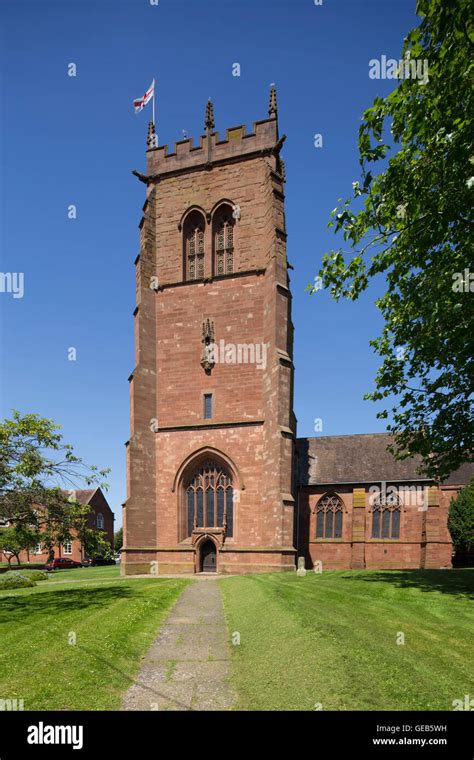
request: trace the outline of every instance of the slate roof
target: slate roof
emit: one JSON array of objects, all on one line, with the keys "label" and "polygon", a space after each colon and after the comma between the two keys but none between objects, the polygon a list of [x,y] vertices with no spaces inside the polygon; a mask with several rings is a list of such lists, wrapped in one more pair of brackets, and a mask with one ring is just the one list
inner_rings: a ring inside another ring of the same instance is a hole
[{"label": "slate roof", "polygon": [[[298,485],[303,486],[323,484],[362,483],[376,483],[382,481],[412,481],[429,480],[417,471],[422,459],[415,457],[398,461],[386,450],[393,436],[387,433],[362,434],[300,438],[296,442],[298,458]],[[474,474],[474,464],[465,464],[445,481],[445,484],[462,485],[468,482]]]},{"label": "slate roof", "polygon": [[97,488],[92,489],[64,489],[63,492],[69,496],[73,495],[74,499],[80,504],[87,505],[95,492],[96,492]]}]

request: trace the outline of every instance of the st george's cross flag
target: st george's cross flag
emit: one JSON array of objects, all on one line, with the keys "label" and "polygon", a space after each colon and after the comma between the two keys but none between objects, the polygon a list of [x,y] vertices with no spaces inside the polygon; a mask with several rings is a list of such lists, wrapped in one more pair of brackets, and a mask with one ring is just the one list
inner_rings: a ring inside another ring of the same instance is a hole
[{"label": "st george's cross flag", "polygon": [[139,113],[147,104],[153,97],[154,99],[154,94],[155,80],[153,79],[152,83],[148,89],[142,97],[133,100],[133,104],[135,113]]}]

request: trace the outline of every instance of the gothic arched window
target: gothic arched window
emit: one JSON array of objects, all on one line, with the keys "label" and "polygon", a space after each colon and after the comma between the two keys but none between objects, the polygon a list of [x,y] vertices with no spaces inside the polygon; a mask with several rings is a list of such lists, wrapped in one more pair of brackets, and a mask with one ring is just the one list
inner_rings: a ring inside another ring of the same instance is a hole
[{"label": "gothic arched window", "polygon": [[225,204],[218,209],[213,219],[213,235],[214,257],[214,275],[217,276],[234,273],[234,227],[235,221],[232,213],[232,209],[229,205]]},{"label": "gothic arched window", "polygon": [[394,494],[380,495],[374,500],[372,507],[372,538],[393,539],[399,539],[400,535],[400,518],[401,510],[399,497]]},{"label": "gothic arched window", "polygon": [[318,502],[316,508],[316,538],[342,538],[343,509],[343,504],[340,498],[334,494],[325,494]]},{"label": "gothic arched window", "polygon": [[186,506],[186,518],[187,536],[191,536],[193,528],[208,528],[223,527],[228,537],[233,536],[233,489],[231,476],[224,468],[212,461],[206,461],[191,478],[185,488]]},{"label": "gothic arched window", "polygon": [[104,517],[102,513],[100,511],[97,515],[96,519],[96,523],[97,529],[104,529]]},{"label": "gothic arched window", "polygon": [[196,280],[203,279],[204,275],[205,233],[205,220],[201,213],[197,211],[193,211],[187,217],[184,223],[183,230],[184,254],[184,276],[185,280]]}]

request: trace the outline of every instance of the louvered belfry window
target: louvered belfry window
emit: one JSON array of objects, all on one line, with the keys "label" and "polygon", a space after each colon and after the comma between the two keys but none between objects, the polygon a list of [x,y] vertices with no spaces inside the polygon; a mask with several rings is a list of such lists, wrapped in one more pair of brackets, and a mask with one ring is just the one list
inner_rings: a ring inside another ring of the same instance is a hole
[{"label": "louvered belfry window", "polygon": [[343,504],[340,498],[334,494],[325,494],[319,501],[316,508],[316,538],[342,538],[343,509]]},{"label": "louvered belfry window", "polygon": [[184,221],[182,234],[183,236],[183,277],[185,281],[203,280],[205,271],[205,237],[206,221],[202,212],[196,209],[192,209],[187,215]]},{"label": "louvered belfry window", "polygon": [[204,276],[204,231],[202,226],[198,225],[188,230],[186,238],[186,261],[187,279],[190,280],[202,279]]},{"label": "louvered belfry window", "polygon": [[231,215],[225,215],[218,218],[215,228],[215,274],[218,276],[233,273],[234,265],[234,221]]},{"label": "louvered belfry window", "polygon": [[186,487],[187,529],[187,536],[191,536],[193,528],[206,528],[225,527],[227,536],[233,536],[233,493],[232,478],[224,468],[211,461],[207,461],[196,472]]}]

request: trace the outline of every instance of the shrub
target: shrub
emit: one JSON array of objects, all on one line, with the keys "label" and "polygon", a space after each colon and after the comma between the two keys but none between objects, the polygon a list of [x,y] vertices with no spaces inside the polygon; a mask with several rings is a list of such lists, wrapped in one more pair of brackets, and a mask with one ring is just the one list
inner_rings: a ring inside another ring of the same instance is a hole
[{"label": "shrub", "polygon": [[13,571],[10,575],[5,574],[0,577],[0,590],[6,590],[25,587],[33,587],[36,585],[35,581],[29,578],[17,571]]},{"label": "shrub", "polygon": [[6,572],[3,577],[14,576],[19,574],[34,581],[44,581],[48,579],[48,573],[45,571],[34,569],[24,569],[20,570],[11,570]]},{"label": "shrub", "polygon": [[448,526],[455,549],[459,552],[470,553],[474,551],[474,477],[469,484],[459,492],[459,496],[451,502],[448,521]]}]

